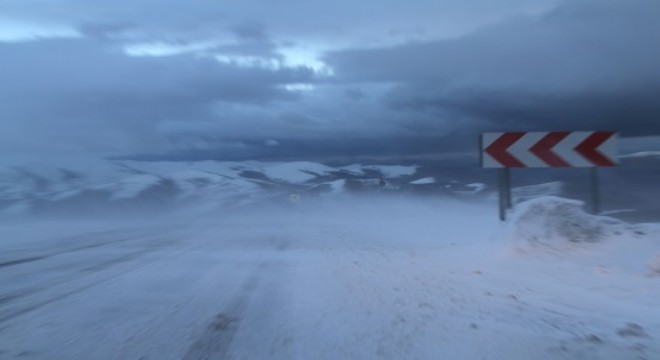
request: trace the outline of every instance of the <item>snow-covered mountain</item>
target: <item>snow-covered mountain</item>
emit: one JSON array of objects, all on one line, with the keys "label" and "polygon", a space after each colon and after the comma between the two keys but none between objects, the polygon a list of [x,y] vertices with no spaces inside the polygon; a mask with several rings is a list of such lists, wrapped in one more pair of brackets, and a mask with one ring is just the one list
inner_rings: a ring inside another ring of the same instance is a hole
[{"label": "snow-covered mountain", "polygon": [[[310,161],[281,162],[163,161],[102,160],[90,158],[59,158],[55,161],[32,161],[0,162],[0,216],[5,217],[14,214],[104,214],[110,211],[125,213],[138,209],[175,209],[179,205],[194,204],[211,208],[240,206],[268,201],[289,202],[292,197],[306,199],[317,196],[331,196],[369,192],[403,192],[425,196],[447,196],[473,198],[494,193],[497,188],[496,173],[476,167],[454,167],[436,163],[423,163],[416,165],[385,165],[359,164],[330,166]],[[656,192],[660,173],[660,161],[656,154],[645,153],[624,158],[620,167],[600,171],[604,210],[639,209],[650,214],[657,214],[655,198],[646,195]],[[514,200],[520,201],[543,195],[549,195],[588,200],[589,192],[586,169],[550,173],[541,171],[521,171],[515,173]],[[635,188],[636,192],[622,191]]]},{"label": "snow-covered mountain", "polygon": [[[312,162],[260,162],[256,161],[238,162],[205,161],[187,162],[104,161],[80,161],[59,165],[38,163],[0,168],[0,214],[45,213],[92,213],[113,210],[127,211],[154,206],[166,208],[176,204],[197,203],[213,206],[238,206],[271,199],[288,199],[293,194],[309,196],[360,191],[410,191],[431,186],[447,193],[460,193],[463,188],[461,184],[452,183],[451,187],[442,183],[419,181],[418,165],[354,165],[334,167]],[[478,186],[477,192],[484,189]]]}]

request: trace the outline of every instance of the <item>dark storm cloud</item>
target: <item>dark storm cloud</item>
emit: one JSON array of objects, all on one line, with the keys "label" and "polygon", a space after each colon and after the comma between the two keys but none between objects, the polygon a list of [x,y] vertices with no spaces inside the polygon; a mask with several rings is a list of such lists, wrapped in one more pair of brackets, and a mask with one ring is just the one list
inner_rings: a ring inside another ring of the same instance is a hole
[{"label": "dark storm cloud", "polygon": [[92,23],[109,24],[125,22],[136,24],[149,36],[181,36],[218,35],[224,29],[230,28],[247,35],[256,28],[247,24],[262,26],[294,41],[308,36],[341,38],[361,41],[367,39],[380,41],[398,34],[405,37],[412,33],[427,33],[431,35],[438,32],[445,36],[453,36],[470,31],[486,23],[492,22],[513,14],[536,12],[553,5],[557,0],[447,0],[416,0],[412,2],[405,0],[345,0],[325,1],[289,0],[275,3],[265,0],[186,1],[180,0],[134,0],[128,1],[106,0],[2,0],[0,4],[0,13],[21,19],[33,19],[50,22],[64,22],[70,24],[87,24]]},{"label": "dark storm cloud", "polygon": [[[523,91],[471,90],[456,91],[450,94],[438,94],[432,90],[425,92],[422,86],[408,86],[395,89],[384,99],[387,105],[394,109],[412,112],[424,109],[444,117],[448,116],[465,123],[465,131],[469,131],[470,127],[474,127],[474,131],[526,131],[567,130],[584,131],[601,129],[619,131],[625,136],[639,136],[660,133],[660,86],[635,88],[622,91],[605,91],[597,89],[579,94],[532,94]],[[408,124],[408,126],[420,125],[433,126],[432,122],[424,124]]]},{"label": "dark storm cloud", "polygon": [[288,158],[407,157],[476,152],[477,134],[489,130],[620,129],[627,135],[660,133],[660,20],[660,2],[653,0],[487,0],[351,1],[315,2],[292,0],[275,5],[261,1],[185,2],[178,0],[138,0],[120,3],[114,0],[58,0],[56,9],[50,0],[0,0],[0,20],[8,16],[17,18],[21,42],[3,43],[0,36],[0,111],[5,123],[0,123],[0,147],[4,152],[63,149],[117,155],[140,154],[147,158],[212,159]]},{"label": "dark storm cloud", "polygon": [[334,68],[339,78],[347,82],[393,82],[400,85],[383,99],[387,106],[402,111],[437,111],[439,116],[471,117],[478,128],[474,131],[516,129],[522,130],[545,129],[621,129],[625,135],[660,134],[660,69],[660,2],[649,0],[633,1],[580,1],[569,3],[549,13],[534,17],[523,18],[493,26],[459,39],[411,44],[381,49],[340,51],[328,55],[327,60]]},{"label": "dark storm cloud", "polygon": [[96,22],[84,23],[77,26],[78,30],[84,35],[90,37],[98,37],[103,38],[110,37],[114,35],[129,31],[138,28],[138,25],[136,23],[126,22],[118,22]]},{"label": "dark storm cloud", "polygon": [[249,41],[256,41],[261,42],[268,41],[268,37],[266,33],[266,29],[264,24],[256,22],[249,23],[244,23],[237,25],[232,28],[233,32],[241,38],[241,39]]},{"label": "dark storm cloud", "polygon": [[209,58],[187,55],[160,57],[129,57],[116,47],[94,41],[73,39],[0,44],[3,70],[0,74],[0,109],[5,119],[10,119],[14,123],[3,125],[4,146],[15,141],[15,135],[23,133],[28,139],[31,135],[50,133],[50,138],[78,139],[83,142],[91,142],[110,133],[123,131],[136,142],[147,141],[143,133],[151,133],[163,121],[183,119],[190,122],[215,118],[211,105],[221,102],[254,104],[259,107],[275,101],[291,101],[299,98],[296,94],[281,88],[284,84],[313,81],[314,73],[308,68],[282,68],[244,67],[236,64],[222,63]]}]

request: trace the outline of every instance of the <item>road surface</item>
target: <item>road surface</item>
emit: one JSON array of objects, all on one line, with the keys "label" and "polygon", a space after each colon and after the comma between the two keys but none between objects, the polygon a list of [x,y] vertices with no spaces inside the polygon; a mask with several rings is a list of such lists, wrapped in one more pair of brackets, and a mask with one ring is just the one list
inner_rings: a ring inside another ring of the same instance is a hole
[{"label": "road surface", "polygon": [[417,216],[405,210],[379,213],[328,217],[297,213],[249,218],[237,216],[225,221],[197,221],[138,226],[119,224],[111,229],[54,234],[37,229],[31,240],[5,247],[0,260],[0,359],[479,359],[657,359],[660,318],[657,280],[637,278],[624,284],[559,261],[538,266],[537,259],[514,257],[500,237],[501,229],[490,208],[465,205],[471,216],[449,210],[432,216]]}]

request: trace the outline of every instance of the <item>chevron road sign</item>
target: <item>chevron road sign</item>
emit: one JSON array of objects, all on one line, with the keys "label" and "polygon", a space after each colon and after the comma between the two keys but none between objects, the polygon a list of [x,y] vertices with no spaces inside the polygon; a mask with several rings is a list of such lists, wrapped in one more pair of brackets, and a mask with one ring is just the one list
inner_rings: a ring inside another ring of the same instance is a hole
[{"label": "chevron road sign", "polygon": [[592,212],[598,214],[600,206],[597,171],[597,167],[609,167],[617,165],[617,143],[618,133],[607,131],[576,132],[562,131],[553,132],[515,132],[483,133],[481,139],[481,165],[485,168],[500,168],[499,185],[499,201],[500,217],[502,221],[506,220],[506,209],[512,208],[511,183],[510,168],[557,168],[586,167],[591,168],[590,183]]},{"label": "chevron road sign", "polygon": [[580,132],[518,132],[486,133],[482,134],[482,168],[527,168],[560,167],[607,167],[617,165],[617,133],[606,131]]}]

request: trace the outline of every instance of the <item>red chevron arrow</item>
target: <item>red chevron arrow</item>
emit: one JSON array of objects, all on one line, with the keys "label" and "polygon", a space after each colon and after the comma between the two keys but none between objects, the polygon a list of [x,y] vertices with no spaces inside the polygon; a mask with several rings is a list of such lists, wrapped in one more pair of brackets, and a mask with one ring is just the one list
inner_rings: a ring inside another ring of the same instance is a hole
[{"label": "red chevron arrow", "polygon": [[483,150],[505,167],[526,167],[525,164],[510,154],[507,150],[511,146],[527,133],[522,132],[508,132],[510,133],[505,133]]},{"label": "red chevron arrow", "polygon": [[610,159],[602,154],[597,148],[600,146],[615,134],[614,132],[598,131],[588,137],[573,149],[596,166],[615,166],[616,164]]},{"label": "red chevron arrow", "polygon": [[551,132],[546,135],[533,146],[529,150],[539,158],[552,167],[570,167],[571,165],[562,158],[552,151],[553,148],[570,134],[570,132]]}]

